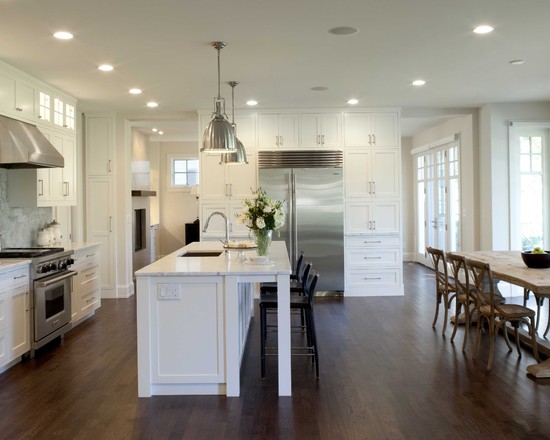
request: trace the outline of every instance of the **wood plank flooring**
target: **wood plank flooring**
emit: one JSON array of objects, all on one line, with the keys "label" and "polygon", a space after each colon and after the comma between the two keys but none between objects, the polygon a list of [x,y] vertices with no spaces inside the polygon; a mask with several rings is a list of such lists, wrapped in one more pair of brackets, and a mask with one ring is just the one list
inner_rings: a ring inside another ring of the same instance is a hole
[{"label": "wood plank flooring", "polygon": [[488,349],[485,338],[478,359],[471,359],[472,349],[461,352],[463,332],[461,327],[454,345],[449,342],[453,326],[448,326],[446,338],[440,334],[441,322],[432,330],[434,280],[432,271],[415,264],[405,264],[405,297],[349,298],[342,300],[319,300],[315,307],[320,349],[320,380],[316,380],[309,358],[293,357],[293,397],[277,397],[276,357],[268,358],[266,380],[260,378],[258,324],[254,321],[242,368],[242,398],[211,396],[159,396],[148,399],[137,399],[135,299],[103,301],[103,306],[94,317],[68,333],[61,344],[49,346],[35,359],[27,360],[0,375],[0,439],[210,439],[459,439],[482,438],[517,439],[550,439],[550,381],[536,381],[526,375],[525,367],[535,361],[526,349],[519,360],[515,352],[509,353],[503,340],[496,341],[495,367],[490,373],[485,371]]}]

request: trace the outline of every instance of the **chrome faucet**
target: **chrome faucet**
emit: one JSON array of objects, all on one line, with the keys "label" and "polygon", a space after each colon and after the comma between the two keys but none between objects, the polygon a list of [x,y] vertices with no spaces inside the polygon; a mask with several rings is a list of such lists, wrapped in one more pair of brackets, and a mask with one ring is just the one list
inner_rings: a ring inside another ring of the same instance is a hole
[{"label": "chrome faucet", "polygon": [[227,217],[224,213],[217,211],[215,211],[210,214],[206,221],[202,231],[206,232],[209,225],[210,219],[215,215],[220,215],[225,221],[225,244],[229,244],[229,221]]}]

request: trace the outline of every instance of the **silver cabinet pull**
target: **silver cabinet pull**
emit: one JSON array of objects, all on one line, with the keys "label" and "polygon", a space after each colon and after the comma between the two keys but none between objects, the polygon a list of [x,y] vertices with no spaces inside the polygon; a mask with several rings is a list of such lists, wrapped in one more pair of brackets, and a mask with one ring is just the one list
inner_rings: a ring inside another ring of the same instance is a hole
[{"label": "silver cabinet pull", "polygon": [[63,182],[64,190],[64,194],[62,195],[66,196],[64,197],[69,196],[69,182],[65,181]]},{"label": "silver cabinet pull", "polygon": [[379,277],[364,277],[364,280],[380,280],[383,278]]},{"label": "silver cabinet pull", "polygon": [[376,256],[370,257],[366,256],[363,258],[367,260],[370,259],[381,259],[381,256]]},{"label": "silver cabinet pull", "polygon": [[109,160],[108,161],[108,173],[111,173],[112,171],[111,166],[111,162],[113,161]]},{"label": "silver cabinet pull", "polygon": [[373,145],[376,145],[376,138],[374,134],[372,135],[373,139]]},{"label": "silver cabinet pull", "polygon": [[321,137],[321,142],[322,140],[321,144],[324,145],[325,143],[325,137],[324,133]]},{"label": "silver cabinet pull", "polygon": [[112,232],[112,216],[109,216],[109,232]]},{"label": "silver cabinet pull", "polygon": [[44,183],[43,179],[39,179],[38,181],[40,184],[40,190],[38,195],[41,196],[45,195],[44,194]]},{"label": "silver cabinet pull", "polygon": [[372,181],[372,189],[373,187],[372,193],[375,194],[376,194],[376,190],[375,181]]},{"label": "silver cabinet pull", "polygon": [[22,112],[24,110],[20,107],[16,107],[16,111]]},{"label": "silver cabinet pull", "polygon": [[279,136],[279,146],[283,146],[284,142],[283,140],[283,136]]}]

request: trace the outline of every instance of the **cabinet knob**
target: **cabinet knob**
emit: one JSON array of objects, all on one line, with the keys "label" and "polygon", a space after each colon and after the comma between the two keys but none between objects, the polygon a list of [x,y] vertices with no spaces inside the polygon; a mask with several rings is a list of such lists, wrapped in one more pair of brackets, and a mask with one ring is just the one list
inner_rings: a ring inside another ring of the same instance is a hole
[{"label": "cabinet knob", "polygon": [[24,110],[20,107],[16,107],[16,111],[22,112]]}]

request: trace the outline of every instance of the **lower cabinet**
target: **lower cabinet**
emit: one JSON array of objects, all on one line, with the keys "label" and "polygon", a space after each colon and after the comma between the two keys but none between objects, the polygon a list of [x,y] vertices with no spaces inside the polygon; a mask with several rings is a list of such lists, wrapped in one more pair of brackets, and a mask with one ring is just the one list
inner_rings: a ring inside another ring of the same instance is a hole
[{"label": "lower cabinet", "polygon": [[20,357],[30,351],[30,283],[29,268],[26,264],[25,266],[11,269],[6,268],[5,270],[0,272],[0,373],[13,364],[19,361]]},{"label": "lower cabinet", "polygon": [[73,289],[71,298],[72,304],[72,320],[73,326],[93,314],[95,310],[101,306],[101,299],[99,257],[99,245],[93,245],[93,246],[82,248],[74,251],[73,259],[76,261],[71,268],[78,273],[73,279]]},{"label": "lower cabinet", "polygon": [[357,235],[345,237],[345,296],[382,296],[403,295],[402,268],[402,259],[400,241],[400,235]]},{"label": "lower cabinet", "polygon": [[201,239],[225,239],[225,223],[223,218],[218,215],[213,216],[210,221],[206,232],[202,231],[206,223],[206,221],[213,212],[221,212],[228,217],[229,225],[229,238],[247,238],[250,230],[244,225],[237,222],[236,216],[243,211],[243,207],[242,200],[223,200],[216,201],[209,201],[202,204],[201,209],[202,216],[201,219]]}]

